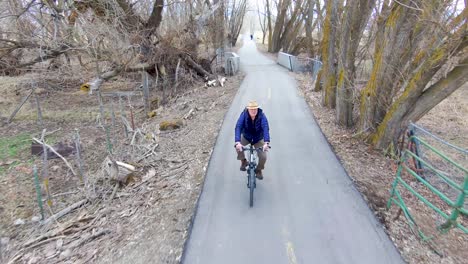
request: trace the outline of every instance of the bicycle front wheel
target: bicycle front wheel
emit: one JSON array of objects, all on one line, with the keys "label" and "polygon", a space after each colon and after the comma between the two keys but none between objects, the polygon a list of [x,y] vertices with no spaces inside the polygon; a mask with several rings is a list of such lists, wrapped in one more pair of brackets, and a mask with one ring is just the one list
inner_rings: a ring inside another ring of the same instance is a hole
[{"label": "bicycle front wheel", "polygon": [[255,186],[255,174],[253,170],[251,170],[249,174],[249,186],[250,196],[249,203],[250,207],[253,207],[254,192]]}]

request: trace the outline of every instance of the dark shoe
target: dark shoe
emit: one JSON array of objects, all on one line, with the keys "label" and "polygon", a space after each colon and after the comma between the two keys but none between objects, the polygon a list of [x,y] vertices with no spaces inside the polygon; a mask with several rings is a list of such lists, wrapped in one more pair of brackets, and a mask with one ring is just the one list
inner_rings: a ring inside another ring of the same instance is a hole
[{"label": "dark shoe", "polygon": [[248,163],[246,159],[245,159],[241,160],[240,172],[241,171],[246,171],[246,167],[248,166]]},{"label": "dark shoe", "polygon": [[262,180],[263,180],[263,175],[261,170],[255,170],[256,176],[257,179]]}]

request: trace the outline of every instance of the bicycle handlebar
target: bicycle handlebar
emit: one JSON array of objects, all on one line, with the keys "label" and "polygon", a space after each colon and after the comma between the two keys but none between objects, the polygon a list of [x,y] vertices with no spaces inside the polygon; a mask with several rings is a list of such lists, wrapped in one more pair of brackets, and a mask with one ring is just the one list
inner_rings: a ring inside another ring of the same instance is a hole
[{"label": "bicycle handlebar", "polygon": [[[241,147],[243,148],[243,151],[247,151],[252,149],[252,146],[251,145],[247,147],[245,146]],[[263,147],[259,147],[257,148],[253,148],[253,150],[262,151],[263,151]],[[271,146],[268,146],[269,149],[271,149]]]}]

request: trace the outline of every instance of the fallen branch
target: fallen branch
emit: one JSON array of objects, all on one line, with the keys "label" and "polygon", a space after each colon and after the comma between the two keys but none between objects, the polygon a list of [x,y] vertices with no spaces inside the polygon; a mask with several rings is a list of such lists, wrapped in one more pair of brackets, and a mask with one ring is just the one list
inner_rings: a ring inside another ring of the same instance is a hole
[{"label": "fallen branch", "polygon": [[32,89],[28,95],[24,97],[22,101],[21,102],[10,116],[7,121],[7,124],[11,122],[14,117],[15,117],[18,112],[22,107],[26,101],[27,101],[34,91],[34,89]]},{"label": "fallen branch", "polygon": [[178,166],[175,168],[171,168],[172,170],[166,174],[162,175],[161,174],[161,178],[165,178],[173,176],[178,174],[184,171],[188,168],[188,165],[185,163]]},{"label": "fallen branch", "polygon": [[145,154],[144,153],[142,157],[137,160],[137,163],[140,162],[146,158],[152,155],[156,155],[155,150],[159,145],[160,144],[155,144],[152,148],[148,148],[148,150]]},{"label": "fallen branch", "polygon": [[216,58],[217,58],[218,54],[215,54],[211,60],[210,59],[210,63],[211,65]]},{"label": "fallen branch", "polygon": [[135,167],[129,164],[123,162],[117,161],[116,160],[117,165],[121,167],[125,168],[131,171],[135,171],[136,169]]},{"label": "fallen branch", "polygon": [[89,241],[94,239],[100,236],[110,233],[110,230],[101,230],[96,233],[86,236],[81,239],[70,245],[65,249],[68,249],[73,250],[73,249],[82,245],[88,242]]},{"label": "fallen branch", "polygon": [[25,251],[27,251],[33,248],[35,248],[42,245],[46,244],[52,241],[60,239],[64,239],[68,237],[66,236],[55,236],[50,238],[49,238],[45,240],[39,242],[26,248],[25,247]]},{"label": "fallen branch", "polygon": [[45,225],[49,224],[50,222],[58,219],[64,216],[69,213],[75,209],[80,207],[85,204],[88,200],[86,199],[84,199],[80,201],[73,204],[57,213],[50,217],[42,223]]},{"label": "fallen branch", "polygon": [[10,264],[17,263],[15,262],[24,256],[21,254],[19,254],[17,255],[10,260],[7,264]]},{"label": "fallen branch", "polygon": [[137,133],[142,137],[143,137],[142,133],[141,133],[140,129],[136,128],[138,129],[134,130],[134,133],[131,141],[130,144],[131,145],[133,146],[135,142]]},{"label": "fallen branch", "polygon": [[109,202],[113,200],[118,188],[119,184],[119,182],[116,182],[115,187],[114,185],[113,191],[108,201],[109,201]]},{"label": "fallen branch", "polygon": [[58,128],[58,129],[48,132],[46,132],[44,136],[46,137],[55,133],[61,130],[61,128]]},{"label": "fallen branch", "polygon": [[53,199],[54,198],[67,195],[74,194],[78,193],[80,191],[72,191],[68,192],[60,193],[52,195]]},{"label": "fallen branch", "polygon": [[43,62],[52,58],[55,58],[63,54],[72,49],[72,47],[64,44],[59,47],[55,49],[51,49],[46,53],[39,56],[32,60],[15,66],[17,68],[22,68],[27,67],[33,65],[37,63]]},{"label": "fallen branch", "polygon": [[204,68],[197,63],[188,55],[186,55],[185,58],[186,61],[190,67],[196,71],[199,75],[203,77],[207,77],[210,79],[215,79],[214,75],[213,75],[205,70]]},{"label": "fallen branch", "polygon": [[156,170],[153,168],[151,168],[147,173],[147,175],[145,179],[144,179],[139,183],[134,186],[134,189],[138,188],[140,186],[155,176],[156,176]]},{"label": "fallen branch", "polygon": [[[69,228],[76,224],[77,221],[71,221],[67,223],[66,223],[58,229],[56,229],[49,231],[46,233],[36,238],[30,240],[23,244],[23,249],[26,248],[27,248],[33,244],[38,242],[44,239],[48,239],[56,236],[63,233]],[[79,221],[83,220],[81,219],[77,220]]]},{"label": "fallen branch", "polygon": [[195,110],[193,107],[191,110],[190,108],[190,111],[182,118],[185,119],[189,119],[193,114]]},{"label": "fallen branch", "polygon": [[174,163],[184,163],[184,164],[190,161],[195,160],[193,159],[186,160],[184,159],[175,159],[165,158],[161,158],[154,161],[162,161]]},{"label": "fallen branch", "polygon": [[122,122],[124,125],[127,138],[128,136],[129,131],[131,133],[133,133],[134,132],[128,120],[123,116],[121,116]]},{"label": "fallen branch", "polygon": [[100,86],[106,81],[118,75],[122,72],[132,72],[145,71],[153,68],[155,66],[146,63],[142,63],[144,64],[141,64],[129,67],[125,67],[124,65],[118,66],[113,69],[102,74],[91,81],[89,82],[91,85],[89,92],[89,94],[92,94],[92,90],[93,91],[99,90]]},{"label": "fallen branch", "polygon": [[174,94],[178,93],[177,92],[177,87],[179,82],[178,81],[178,76],[179,70],[181,59],[179,58],[176,69],[175,83],[174,88]]},{"label": "fallen branch", "polygon": [[33,140],[42,145],[46,146],[48,148],[55,154],[65,162],[65,163],[69,168],[74,176],[77,176],[76,172],[73,169],[69,162],[61,155],[52,147],[44,142],[38,139],[33,137]]}]

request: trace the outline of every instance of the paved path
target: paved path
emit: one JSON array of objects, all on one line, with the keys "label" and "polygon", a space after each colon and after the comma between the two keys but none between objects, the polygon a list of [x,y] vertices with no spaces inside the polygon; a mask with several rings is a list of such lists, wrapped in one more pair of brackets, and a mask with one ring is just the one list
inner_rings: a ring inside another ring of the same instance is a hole
[{"label": "paved path", "polygon": [[[240,52],[242,68],[247,75],[226,116],[212,156],[190,239],[184,255],[184,263],[216,264],[285,263],[403,263],[399,254],[350,180],[321,133],[305,101],[298,93],[295,82],[285,69],[257,51],[253,42],[245,38],[243,47]],[[269,120],[272,145],[264,173],[265,180],[258,181],[253,208],[249,208],[245,174],[239,170],[233,146],[235,122],[244,106],[251,99],[256,99],[261,105]]]}]

